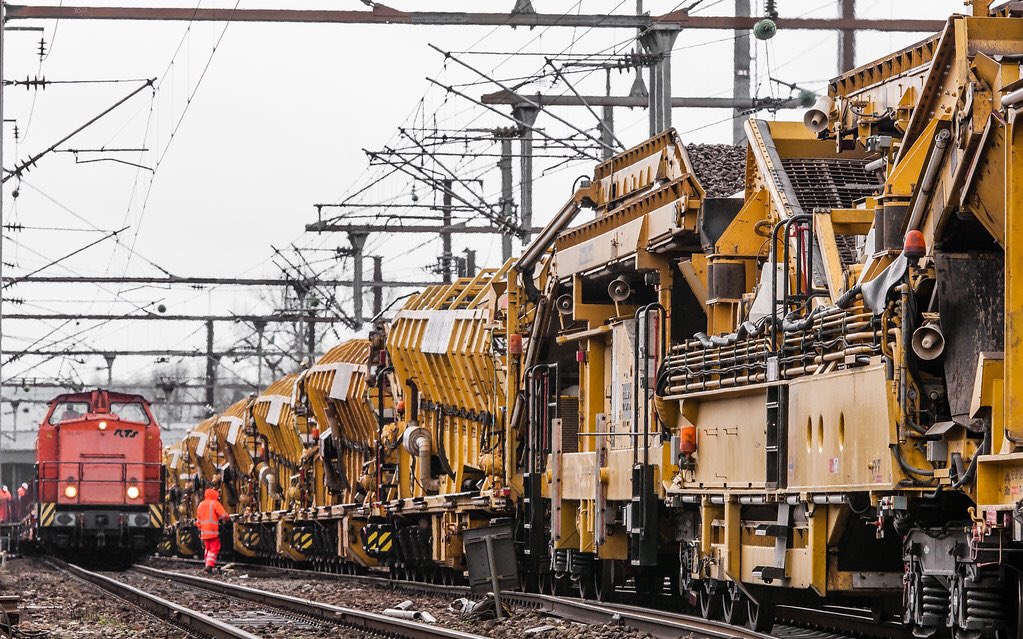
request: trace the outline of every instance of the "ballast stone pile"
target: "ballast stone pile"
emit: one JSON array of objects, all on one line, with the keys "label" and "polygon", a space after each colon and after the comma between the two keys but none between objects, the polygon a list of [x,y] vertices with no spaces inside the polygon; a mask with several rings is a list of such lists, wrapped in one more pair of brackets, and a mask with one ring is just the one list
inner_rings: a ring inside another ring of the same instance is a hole
[{"label": "ballast stone pile", "polygon": [[719,198],[732,196],[744,189],[746,153],[746,147],[724,144],[689,144],[686,148],[696,176],[705,190],[708,197]]}]

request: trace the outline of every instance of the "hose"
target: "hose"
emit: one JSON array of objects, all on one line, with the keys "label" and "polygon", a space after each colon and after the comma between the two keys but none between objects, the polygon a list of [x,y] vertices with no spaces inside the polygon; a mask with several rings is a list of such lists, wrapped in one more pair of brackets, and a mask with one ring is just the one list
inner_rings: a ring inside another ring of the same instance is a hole
[{"label": "hose", "polygon": [[[904,473],[917,485],[928,485],[933,481],[934,471],[932,470],[921,469],[909,466],[902,456],[901,450],[898,444],[890,444],[890,448],[898,464]],[[924,477],[929,478],[924,480],[919,479],[919,477]]]},{"label": "hose", "polygon": [[454,480],[456,476],[451,467],[447,456],[444,441],[445,419],[445,410],[439,406],[436,411],[436,421],[435,430],[437,442],[437,453],[442,472],[447,475]]},{"label": "hose", "polygon": [[528,301],[535,303],[541,298],[541,292],[536,286],[534,280],[534,268],[531,266],[520,270],[520,276],[522,281],[522,285]]},{"label": "hose", "polygon": [[952,487],[957,489],[972,482],[977,470],[979,457],[983,455],[988,454],[991,443],[991,435],[990,429],[986,430],[980,447],[972,458],[970,464],[965,473],[961,474],[959,479],[952,483]]}]

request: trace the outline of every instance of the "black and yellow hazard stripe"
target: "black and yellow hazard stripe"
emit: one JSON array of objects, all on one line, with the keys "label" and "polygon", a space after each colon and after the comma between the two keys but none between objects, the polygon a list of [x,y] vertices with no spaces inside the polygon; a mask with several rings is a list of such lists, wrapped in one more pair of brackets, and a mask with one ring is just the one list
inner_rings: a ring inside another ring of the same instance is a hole
[{"label": "black and yellow hazard stripe", "polygon": [[163,524],[163,513],[162,506],[158,504],[153,504],[149,506],[150,523],[153,527],[162,528]]},{"label": "black and yellow hazard stripe", "polygon": [[372,551],[376,550],[377,544],[378,534],[379,536],[378,530],[375,528],[368,533],[364,546],[367,551]]},{"label": "black and yellow hazard stripe", "polygon": [[253,550],[257,548],[259,543],[259,536],[258,531],[251,527],[246,526],[240,532],[239,537],[244,547]]},{"label": "black and yellow hazard stripe", "polygon": [[39,508],[40,512],[39,516],[40,526],[45,527],[53,526],[56,512],[56,503],[41,503]]},{"label": "black and yellow hazard stripe", "polygon": [[313,545],[313,534],[301,528],[296,528],[292,530],[291,539],[291,544],[292,548],[301,552],[305,553],[311,550]]},{"label": "black and yellow hazard stripe", "polygon": [[380,532],[377,544],[377,550],[381,553],[386,553],[390,552],[392,545],[392,532],[384,530]]}]

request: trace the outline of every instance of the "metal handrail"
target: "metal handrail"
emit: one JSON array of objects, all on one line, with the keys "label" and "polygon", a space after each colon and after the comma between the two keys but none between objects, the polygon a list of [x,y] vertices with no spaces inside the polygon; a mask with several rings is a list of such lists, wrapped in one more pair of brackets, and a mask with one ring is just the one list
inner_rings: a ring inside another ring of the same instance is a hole
[{"label": "metal handrail", "polygon": [[[162,490],[163,482],[161,478],[145,478],[146,470],[151,468],[162,469],[164,464],[157,462],[88,461],[44,461],[37,464],[36,494],[41,495],[45,489],[52,485],[58,488],[61,483],[67,483],[69,476],[61,476],[61,469],[70,466],[76,467],[71,478],[80,489],[74,498],[65,497],[80,503],[82,496],[81,487],[88,485],[114,484],[122,486],[121,500],[128,503],[127,490],[130,480],[134,480],[134,485],[141,487],[154,485]],[[120,467],[120,479],[111,479],[88,478],[83,476],[85,468],[95,468],[101,466],[111,466]],[[140,477],[129,477],[128,469],[129,465],[135,469],[141,467]],[[140,499],[145,503],[146,494],[140,494]],[[146,493],[151,491],[147,488]]]}]

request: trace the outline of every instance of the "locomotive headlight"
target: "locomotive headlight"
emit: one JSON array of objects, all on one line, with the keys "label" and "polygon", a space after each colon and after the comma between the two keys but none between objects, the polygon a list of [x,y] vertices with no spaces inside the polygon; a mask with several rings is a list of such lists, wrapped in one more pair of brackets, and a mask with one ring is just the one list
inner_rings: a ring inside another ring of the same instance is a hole
[{"label": "locomotive headlight", "polygon": [[70,484],[65,487],[64,492],[65,496],[69,499],[73,499],[78,495],[78,490],[76,486],[72,484]]},{"label": "locomotive headlight", "polygon": [[140,494],[140,490],[139,490],[138,486],[133,484],[128,487],[126,491],[127,497],[130,499],[135,499],[139,498]]},{"label": "locomotive headlight", "polygon": [[107,422],[105,421],[99,421],[98,426],[99,430],[106,430],[107,426]]}]

